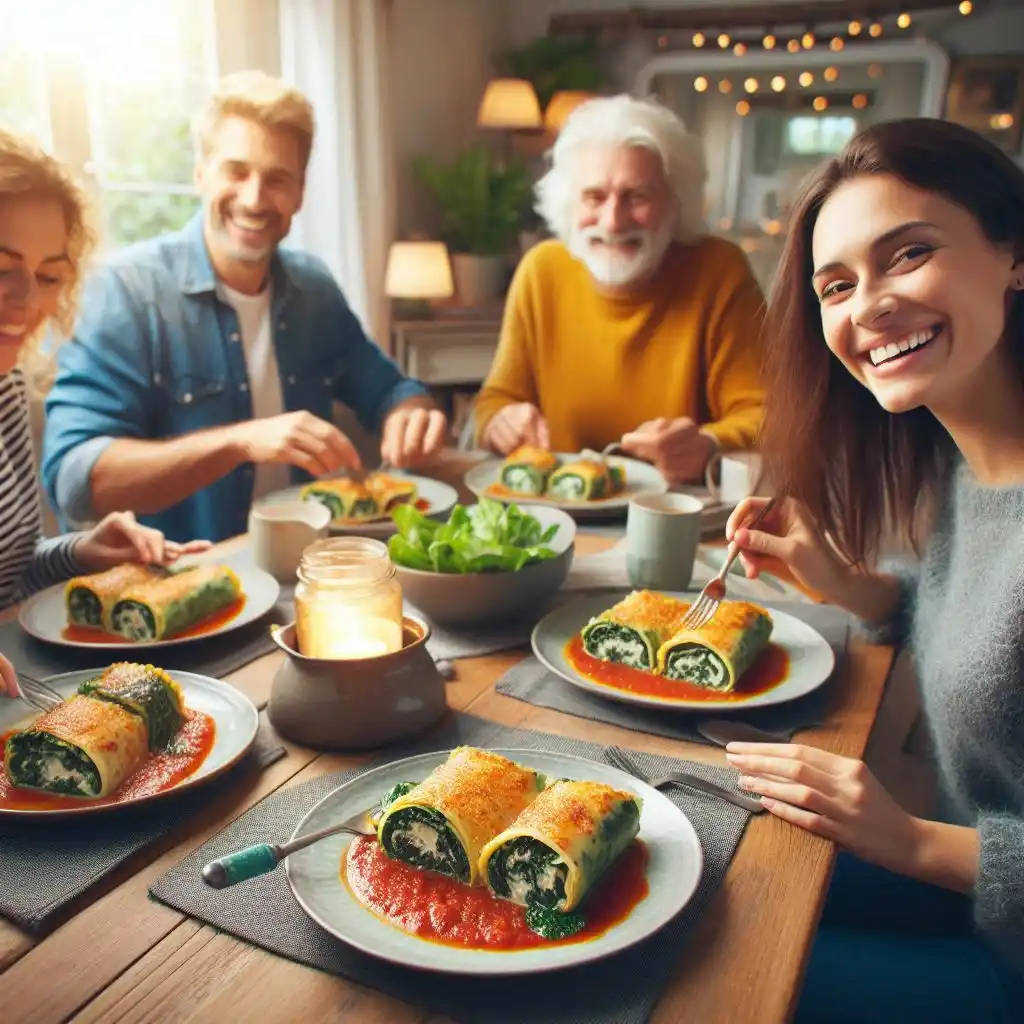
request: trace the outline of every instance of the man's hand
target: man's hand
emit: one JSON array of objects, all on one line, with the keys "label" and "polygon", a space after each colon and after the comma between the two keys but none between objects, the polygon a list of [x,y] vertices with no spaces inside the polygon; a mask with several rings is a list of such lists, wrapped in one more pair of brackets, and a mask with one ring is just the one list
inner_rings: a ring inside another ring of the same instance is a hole
[{"label": "man's hand", "polygon": [[381,450],[381,458],[396,468],[406,468],[420,464],[440,452],[444,446],[448,426],[446,416],[436,408],[410,402],[400,404],[389,412],[383,423]]},{"label": "man's hand", "polygon": [[132,512],[115,512],[105,517],[94,527],[80,538],[74,546],[74,559],[88,572],[100,572],[126,562],[150,563],[162,565],[174,562],[182,555],[202,552],[210,547],[209,541],[197,540],[181,543],[167,540],[161,531],[139,524]]},{"label": "man's hand", "polygon": [[700,431],[693,419],[682,417],[673,419],[660,418],[644,422],[633,431],[622,436],[621,444],[626,453],[650,462],[661,472],[671,486],[702,479],[708,462],[716,448],[714,440]]},{"label": "man's hand", "polygon": [[482,439],[485,446],[501,455],[507,455],[521,445],[531,445],[546,449],[550,449],[550,434],[547,422],[537,407],[531,403],[524,402],[507,405],[498,411],[488,424]]},{"label": "man's hand", "polygon": [[267,418],[241,422],[232,426],[232,435],[241,448],[244,460],[259,464],[270,463],[282,463],[298,466],[317,478],[343,469],[361,469],[361,460],[353,444],[336,426],[306,411],[296,411]]}]

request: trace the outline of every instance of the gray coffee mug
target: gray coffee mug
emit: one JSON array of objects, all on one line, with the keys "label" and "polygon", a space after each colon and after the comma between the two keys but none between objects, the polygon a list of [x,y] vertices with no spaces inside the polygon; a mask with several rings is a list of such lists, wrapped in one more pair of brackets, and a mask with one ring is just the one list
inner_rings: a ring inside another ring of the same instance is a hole
[{"label": "gray coffee mug", "polygon": [[631,585],[638,588],[668,591],[681,591],[689,589],[697,550],[701,535],[703,503],[691,495],[652,492],[637,494],[629,503],[626,529],[627,569]]}]

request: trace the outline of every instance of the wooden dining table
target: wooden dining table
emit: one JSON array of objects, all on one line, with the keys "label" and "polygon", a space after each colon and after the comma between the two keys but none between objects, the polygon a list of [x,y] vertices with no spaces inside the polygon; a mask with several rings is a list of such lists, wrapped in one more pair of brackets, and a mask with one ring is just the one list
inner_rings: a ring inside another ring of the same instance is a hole
[{"label": "wooden dining table", "polygon": [[[344,1021],[398,1024],[442,1019],[387,995],[273,955],[148,898],[149,886],[190,852],[268,795],[323,774],[356,768],[373,755],[311,750],[282,740],[286,755],[259,774],[243,774],[212,792],[210,802],[125,863],[68,907],[60,924],[44,937],[32,936],[0,918],[0,1020],[4,1024],[173,1021],[244,1022]],[[781,1022],[793,1012],[836,855],[835,845],[765,814],[752,817],[722,884],[678,955],[677,967],[654,1012],[653,1022]],[[527,653],[523,649],[456,661],[454,680],[447,684],[448,706],[501,724],[725,766],[722,749],[642,733],[533,706],[495,692],[496,680]],[[893,650],[853,640],[831,687],[831,707],[822,725],[801,733],[798,740],[850,757],[863,756],[893,660]],[[231,673],[223,680],[263,708],[283,654],[275,651]],[[599,553],[615,540],[588,532],[583,524],[577,538],[577,556]],[[431,474],[458,483],[466,461],[452,454],[432,468]],[[241,537],[216,547],[210,557],[224,557],[245,543]],[[18,609],[8,609],[0,619],[15,617]]]}]

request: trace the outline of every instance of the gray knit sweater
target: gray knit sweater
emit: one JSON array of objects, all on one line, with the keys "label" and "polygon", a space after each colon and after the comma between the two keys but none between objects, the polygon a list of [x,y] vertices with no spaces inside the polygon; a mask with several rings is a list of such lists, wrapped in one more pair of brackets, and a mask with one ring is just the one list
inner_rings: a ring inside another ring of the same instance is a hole
[{"label": "gray knit sweater", "polygon": [[980,875],[973,894],[977,927],[1024,976],[1024,487],[982,487],[961,458],[953,465],[934,531],[915,578],[903,576],[905,603],[889,627],[889,640],[910,640],[916,657],[924,710],[933,737],[942,788],[958,820],[978,828],[981,846]]}]

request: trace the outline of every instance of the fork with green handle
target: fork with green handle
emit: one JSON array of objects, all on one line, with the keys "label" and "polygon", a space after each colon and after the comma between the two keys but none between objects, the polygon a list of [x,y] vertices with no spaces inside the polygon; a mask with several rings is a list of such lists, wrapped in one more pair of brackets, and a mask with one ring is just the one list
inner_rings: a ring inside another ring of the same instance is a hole
[{"label": "fork with green handle", "polygon": [[214,860],[204,866],[200,874],[206,884],[216,889],[223,889],[273,871],[282,862],[290,855],[333,835],[347,833],[356,836],[374,836],[372,814],[377,813],[378,807],[357,813],[343,822],[282,844],[261,843]]}]

